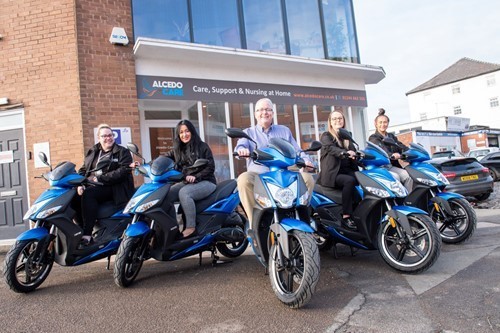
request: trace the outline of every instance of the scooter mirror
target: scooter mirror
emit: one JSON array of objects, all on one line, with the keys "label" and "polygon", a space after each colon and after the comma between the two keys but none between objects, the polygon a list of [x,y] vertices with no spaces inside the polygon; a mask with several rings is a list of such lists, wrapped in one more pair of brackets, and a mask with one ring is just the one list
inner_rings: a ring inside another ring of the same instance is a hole
[{"label": "scooter mirror", "polygon": [[351,133],[347,130],[343,128],[338,128],[340,139],[348,140],[357,145],[357,144],[352,137]]},{"label": "scooter mirror", "polygon": [[42,162],[44,164],[48,166],[50,166],[48,162],[48,159],[44,152],[39,152],[38,156],[39,158]]},{"label": "scooter mirror", "polygon": [[321,142],[317,141],[312,141],[310,147],[305,151],[318,151],[322,146]]}]

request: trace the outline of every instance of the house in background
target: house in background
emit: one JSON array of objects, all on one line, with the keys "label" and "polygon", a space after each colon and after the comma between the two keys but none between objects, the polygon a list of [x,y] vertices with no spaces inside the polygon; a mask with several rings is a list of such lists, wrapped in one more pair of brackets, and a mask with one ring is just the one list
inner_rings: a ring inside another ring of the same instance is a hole
[{"label": "house in background", "polygon": [[500,90],[500,64],[487,63],[467,58],[463,58],[458,61],[428,81],[411,90],[407,93],[409,105],[411,122],[392,126],[390,130],[394,132],[403,143],[416,142],[422,144],[431,154],[438,151],[451,150],[455,149],[465,153],[472,149],[483,147],[499,147],[500,125],[500,108],[499,104]]}]

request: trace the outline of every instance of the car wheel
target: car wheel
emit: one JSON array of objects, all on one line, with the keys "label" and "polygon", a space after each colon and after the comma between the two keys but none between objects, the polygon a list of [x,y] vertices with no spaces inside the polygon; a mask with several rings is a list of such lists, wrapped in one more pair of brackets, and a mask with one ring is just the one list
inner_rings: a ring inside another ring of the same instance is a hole
[{"label": "car wheel", "polygon": [[491,193],[486,193],[479,195],[475,196],[475,198],[479,201],[483,201],[489,198],[490,194]]},{"label": "car wheel", "polygon": [[493,169],[489,169],[489,173],[493,179],[493,181],[497,181],[498,180],[498,176],[497,176],[495,171]]}]

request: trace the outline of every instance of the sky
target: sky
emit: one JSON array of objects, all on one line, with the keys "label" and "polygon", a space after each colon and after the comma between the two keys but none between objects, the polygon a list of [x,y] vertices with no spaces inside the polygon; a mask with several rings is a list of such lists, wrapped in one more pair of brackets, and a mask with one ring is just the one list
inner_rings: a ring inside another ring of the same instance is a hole
[{"label": "sky", "polygon": [[416,87],[432,78],[462,58],[466,57],[476,60],[500,64],[500,0],[370,0],[353,0],[361,64],[382,66],[387,76],[376,85],[366,85],[369,127],[373,129],[373,120],[381,106],[385,109],[391,120],[391,126],[410,122],[409,108],[406,93]]}]

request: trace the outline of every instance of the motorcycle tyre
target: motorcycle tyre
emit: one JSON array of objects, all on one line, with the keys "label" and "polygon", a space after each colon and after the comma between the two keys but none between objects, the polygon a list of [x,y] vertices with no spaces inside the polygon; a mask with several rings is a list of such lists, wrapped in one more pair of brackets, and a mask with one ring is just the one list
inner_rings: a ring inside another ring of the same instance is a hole
[{"label": "motorcycle tyre", "polygon": [[222,243],[217,243],[216,245],[217,249],[221,254],[227,258],[234,258],[238,257],[244,253],[247,248],[249,243],[247,238],[245,238],[244,241],[240,242]]},{"label": "motorcycle tyre", "polygon": [[429,216],[420,214],[407,215],[411,225],[416,222],[425,228],[428,232],[430,245],[428,246],[428,250],[423,260],[411,265],[404,265],[395,258],[388,254],[389,250],[384,242],[386,238],[386,231],[392,229],[389,222],[380,225],[377,232],[377,240],[379,252],[386,263],[394,269],[405,273],[414,274],[422,272],[430,268],[438,258],[440,253],[442,241],[436,225]]},{"label": "motorcycle tyre", "polygon": [[[467,224],[465,230],[457,235],[453,237],[451,237],[443,233],[441,230],[444,225],[438,226],[441,236],[443,242],[449,244],[457,244],[463,242],[467,240],[472,236],[475,231],[477,224],[477,218],[476,214],[474,210],[466,199],[458,198],[453,198],[448,201],[453,210],[455,206],[459,206],[463,209],[466,215],[467,215],[465,223]],[[432,217],[435,209],[433,206],[428,214]],[[447,226],[443,231],[450,230]]]},{"label": "motorcycle tyre", "polygon": [[46,261],[34,276],[35,277],[33,281],[29,283],[21,281],[17,273],[19,269],[22,265],[17,264],[24,252],[25,260],[33,254],[38,242],[37,240],[25,240],[23,241],[19,241],[14,244],[8,252],[5,258],[3,271],[4,273],[4,278],[10,289],[18,293],[27,293],[34,290],[43,283],[48,276],[52,268],[54,261],[54,252],[46,253]]},{"label": "motorcycle tyre", "polygon": [[[298,230],[294,230],[288,234],[290,247],[295,241],[297,245],[301,247],[303,258],[303,275],[299,287],[293,292],[289,292],[283,284],[280,277],[279,264],[276,260],[278,250],[280,250],[278,242],[276,242],[271,246],[269,260],[269,275],[272,288],[279,300],[283,303],[291,308],[299,308],[308,303],[314,294],[320,273],[320,257],[318,248],[315,240],[312,235]],[[294,249],[290,248],[292,254]]]},{"label": "motorcycle tyre", "polygon": [[117,285],[124,288],[129,286],[132,284],[142,268],[143,260],[138,258],[142,251],[140,244],[142,243],[140,238],[125,237],[122,241],[116,255],[114,267],[114,280]]}]

